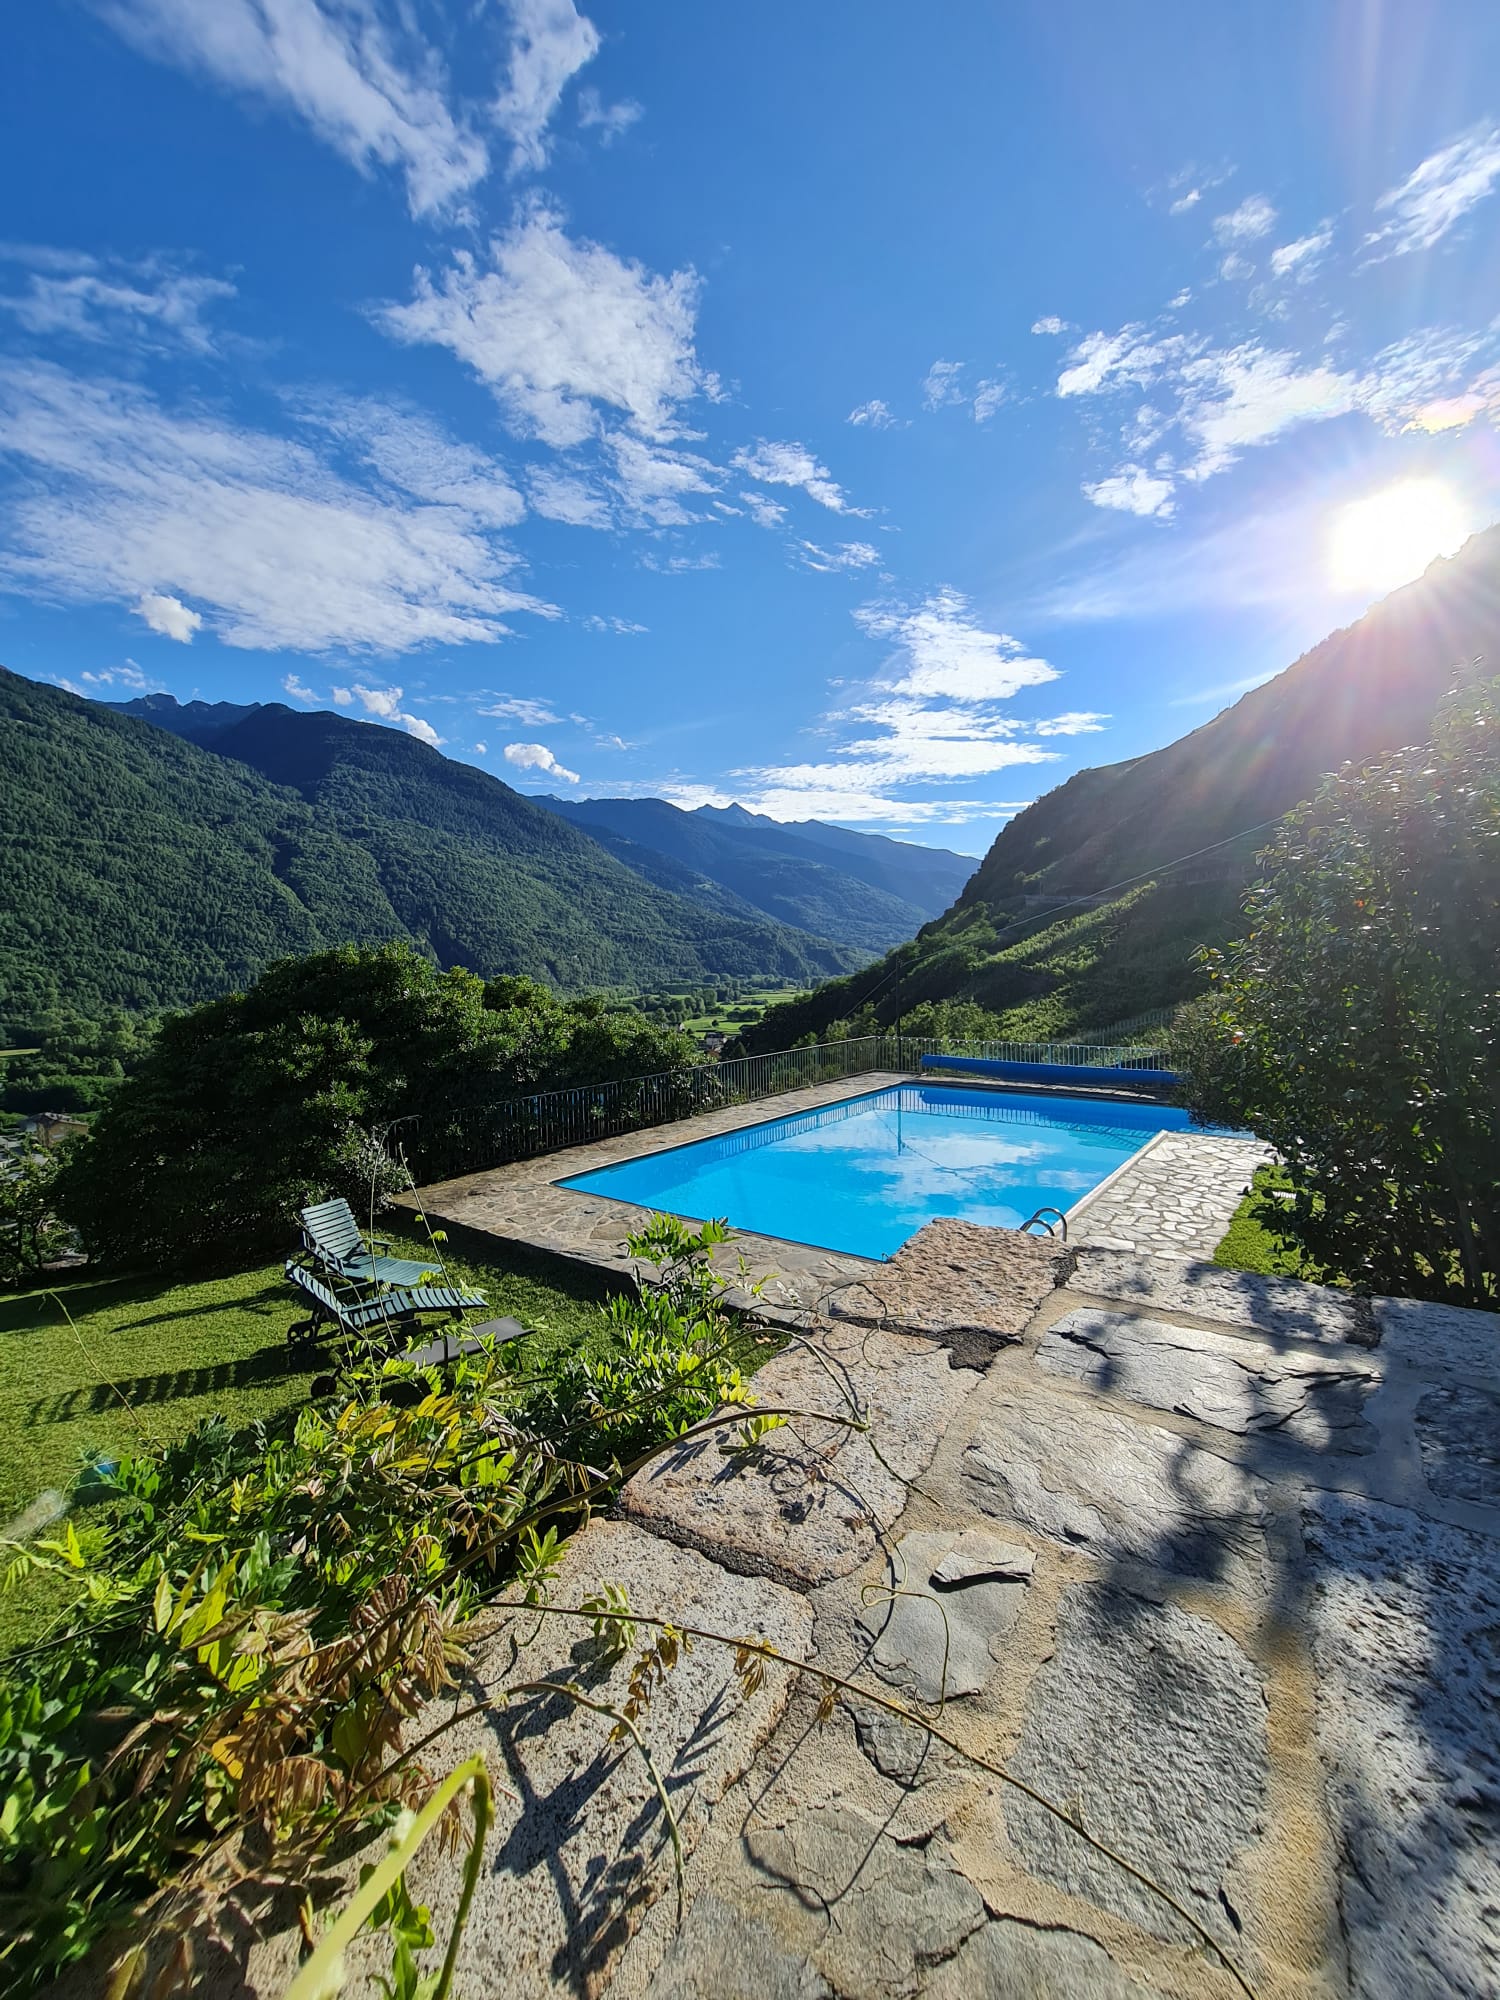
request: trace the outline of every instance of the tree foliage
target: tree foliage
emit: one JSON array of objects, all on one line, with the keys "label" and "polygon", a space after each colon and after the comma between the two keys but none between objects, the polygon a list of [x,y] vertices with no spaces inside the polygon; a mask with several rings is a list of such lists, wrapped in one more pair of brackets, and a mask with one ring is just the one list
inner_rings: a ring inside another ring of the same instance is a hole
[{"label": "tree foliage", "polygon": [[564,1002],[533,980],[509,978],[486,983],[465,971],[440,972],[412,947],[397,943],[373,948],[347,947],[277,964],[249,989],[168,1020],[134,1074],[122,1082],[62,1175],[58,1197],[92,1253],[108,1262],[174,1263],[212,1249],[282,1242],[306,1198],[343,1192],[360,1214],[391,1190],[389,1154],[374,1135],[391,1126],[420,1172],[426,1138],[469,1108],[579,1081],[600,1082],[697,1060],[688,1038],[592,1000]]},{"label": "tree foliage", "polygon": [[1386,1291],[1494,1307],[1500,1300],[1500,684],[1466,674],[1438,710],[1430,744],[1400,750],[1328,779],[1314,803],[1289,816],[1263,859],[1265,873],[1248,898],[1241,940],[1208,956],[1213,994],[1182,1020],[1175,1040],[1194,1109],[1208,1120],[1248,1126],[1275,1147],[1287,1164],[1295,1199],[1274,1205],[1268,1220],[1319,1269]]}]

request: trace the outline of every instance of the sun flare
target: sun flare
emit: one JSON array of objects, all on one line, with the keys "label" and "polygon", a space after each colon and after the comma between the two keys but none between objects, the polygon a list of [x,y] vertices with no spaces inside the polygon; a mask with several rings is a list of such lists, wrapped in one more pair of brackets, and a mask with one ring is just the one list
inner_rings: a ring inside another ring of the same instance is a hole
[{"label": "sun flare", "polygon": [[1465,538],[1467,524],[1452,489],[1439,479],[1412,479],[1395,484],[1341,509],[1333,519],[1328,550],[1329,573],[1338,590],[1393,589],[1417,578],[1436,557],[1453,555]]}]

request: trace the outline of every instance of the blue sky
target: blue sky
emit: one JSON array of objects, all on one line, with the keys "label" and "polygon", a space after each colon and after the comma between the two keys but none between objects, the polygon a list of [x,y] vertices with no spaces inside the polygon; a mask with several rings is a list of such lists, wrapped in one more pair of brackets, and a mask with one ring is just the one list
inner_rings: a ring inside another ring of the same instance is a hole
[{"label": "blue sky", "polygon": [[1126,758],[1184,733],[1500,509],[1500,12],[1493,5],[1017,6],[594,4],[556,0],[96,0],[15,14],[0,89],[0,168],[8,194],[0,284],[0,660],[91,694],[292,700],[408,729],[528,790],[742,802],[981,852],[1009,812],[1086,764]]}]

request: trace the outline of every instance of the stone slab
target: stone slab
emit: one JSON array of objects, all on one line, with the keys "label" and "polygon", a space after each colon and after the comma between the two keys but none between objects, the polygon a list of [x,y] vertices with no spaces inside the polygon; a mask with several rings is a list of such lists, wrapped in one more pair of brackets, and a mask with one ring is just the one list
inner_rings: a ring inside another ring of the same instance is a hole
[{"label": "stone slab", "polygon": [[[1108,1587],[1082,1584],[1063,1593],[1054,1653],[1032,1682],[1020,1739],[1009,1765],[1013,1773],[1077,1816],[1083,1826],[1164,1887],[1231,1952],[1239,1945],[1230,1892],[1235,1861],[1260,1833],[1269,1772],[1266,1697],[1259,1672],[1225,1631],[1203,1618]],[[1004,1808],[1007,1830],[1028,1869],[1161,1937],[1187,1943],[1193,1934],[1170,1907],[1030,1799],[1007,1791]]]},{"label": "stone slab", "polygon": [[1428,1487],[1441,1497],[1500,1507],[1500,1393],[1460,1381],[1431,1387],[1419,1399],[1413,1417]]},{"label": "stone slab", "polygon": [[1120,1312],[1081,1307],[1056,1322],[1038,1346],[1037,1361],[1042,1367],[1090,1388],[1198,1420],[1234,1434],[1275,1435],[1315,1449],[1368,1454],[1378,1436],[1364,1415],[1364,1404],[1382,1375],[1374,1362],[1345,1353],[1276,1352],[1260,1344]]},{"label": "stone slab", "polygon": [[830,1294],[825,1308],[832,1317],[942,1337],[957,1335],[979,1336],[990,1348],[1019,1337],[1038,1305],[1066,1278],[1073,1256],[1059,1243],[1013,1230],[981,1226],[943,1217],[928,1223],[876,1272]]},{"label": "stone slab", "polygon": [[970,1936],[956,1956],[940,1967],[923,1988],[923,2000],[1153,2000],[1160,1990],[1120,1971],[1100,1944],[1077,1932],[1001,1918]]},{"label": "stone slab", "polygon": [[1342,1291],[1297,1280],[1230,1271],[1203,1259],[1166,1259],[1088,1245],[1081,1247],[1068,1290],[1144,1308],[1175,1312],[1251,1330],[1276,1343],[1373,1345],[1378,1335],[1368,1302]]},{"label": "stone slab", "polygon": [[997,1664],[995,1646],[1015,1623],[1036,1560],[1032,1552],[978,1530],[907,1533],[893,1551],[892,1598],[869,1593],[856,1617],[873,1644],[869,1662],[882,1679],[923,1702],[934,1703],[976,1694],[987,1684]]},{"label": "stone slab", "polygon": [[787,1950],[766,1925],[746,1915],[712,1891],[703,1891],[695,1898],[685,1923],[650,1987],[651,2000],[749,2000],[833,2000],[830,1987],[806,1959]]},{"label": "stone slab", "polygon": [[[516,1696],[509,1707],[461,1721],[442,1741],[447,1764],[483,1752],[496,1779],[496,1820],[458,1962],[456,1990],[520,2000],[602,1992],[621,1949],[660,1899],[675,1894],[671,1853],[652,1780],[633,1747],[609,1742],[610,1719],[581,1710],[562,1696]],[[620,1523],[598,1521],[570,1545],[550,1594],[553,1604],[575,1605],[610,1581],[624,1587],[634,1608],[733,1633],[757,1632],[793,1658],[805,1658],[812,1642],[810,1609],[802,1599],[768,1581],[729,1576],[702,1558]],[[725,1791],[743,1774],[784,1710],[791,1675],[773,1667],[759,1693],[742,1701],[728,1649],[699,1643],[666,1675],[640,1725],[681,1821],[684,1846],[690,1855]],[[538,1679],[572,1681],[590,1698],[623,1701],[633,1659],[651,1637],[643,1627],[634,1652],[607,1668],[584,1620],[510,1620],[479,1648],[465,1693]],[[447,1935],[465,1861],[428,1843],[408,1872],[413,1896],[432,1906],[436,1934]],[[349,1995],[375,2000],[378,1973],[389,1968],[389,1943],[362,1939],[349,1953]]]},{"label": "stone slab", "polygon": [[1257,1589],[1263,1580],[1267,1487],[1240,1466],[1165,1429],[1040,1389],[994,1397],[985,1427],[963,1455],[961,1475],[965,1490],[980,1509],[998,1519],[1018,1522],[1066,1546],[1085,1548],[1105,1558],[1125,1558],[1169,1572]]},{"label": "stone slab", "polygon": [[[867,1559],[880,1535],[906,1507],[909,1481],[923,1473],[945,1431],[979,1377],[952,1366],[947,1352],[935,1342],[844,1326],[819,1330],[814,1348],[794,1343],[756,1373],[755,1389],[760,1407],[816,1413],[791,1419],[748,1453],[726,1453],[733,1431],[680,1446],[634,1476],[620,1494],[623,1513],[657,1533],[699,1549],[741,1573],[773,1575],[805,1589],[849,1573]],[[846,1427],[850,1408],[841,1383],[868,1414],[869,1435]]]},{"label": "stone slab", "polygon": [[1159,1254],[1175,1258],[1212,1256],[1257,1168],[1270,1154],[1258,1141],[1187,1130],[1161,1132],[1107,1181],[1068,1211],[1069,1237],[1076,1244],[1103,1241],[1149,1255]]},{"label": "stone slab", "polygon": [[1500,1386],[1500,1314],[1412,1299],[1378,1298],[1373,1301],[1374,1317],[1391,1358],[1412,1367]]},{"label": "stone slab", "polygon": [[[941,1838],[918,1846],[895,1841],[881,1823],[847,1806],[831,1805],[806,1810],[779,1827],[752,1827],[745,1841],[763,1893],[797,1909],[808,1955],[837,1993],[863,2000],[910,2000],[924,1989],[929,1969],[950,1959],[987,1918],[981,1894],[953,1867]],[[786,1929],[792,1913],[785,1910],[779,1928]]]},{"label": "stone slab", "polygon": [[1313,1575],[1306,1615],[1318,1672],[1317,1728],[1327,1774],[1327,1798],[1340,1852],[1341,1902],[1356,2000],[1490,2000],[1500,1991],[1500,1541],[1355,1496],[1317,1492],[1304,1496],[1303,1528]]}]

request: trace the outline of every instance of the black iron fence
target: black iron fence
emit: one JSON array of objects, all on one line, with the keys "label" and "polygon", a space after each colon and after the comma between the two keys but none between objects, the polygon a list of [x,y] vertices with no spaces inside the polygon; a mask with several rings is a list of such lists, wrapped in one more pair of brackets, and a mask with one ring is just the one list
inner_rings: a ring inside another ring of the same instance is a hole
[{"label": "black iron fence", "polygon": [[382,1135],[390,1147],[403,1151],[417,1179],[428,1182],[556,1152],[716,1110],[881,1071],[907,1073],[918,1070],[922,1055],[965,1055],[988,1059],[1092,1067],[1154,1068],[1165,1064],[1163,1049],[1139,1044],[1026,1043],[1005,1041],[945,1041],[881,1035],[701,1064],[634,1078],[536,1093],[487,1105],[460,1107],[396,1121]]}]

